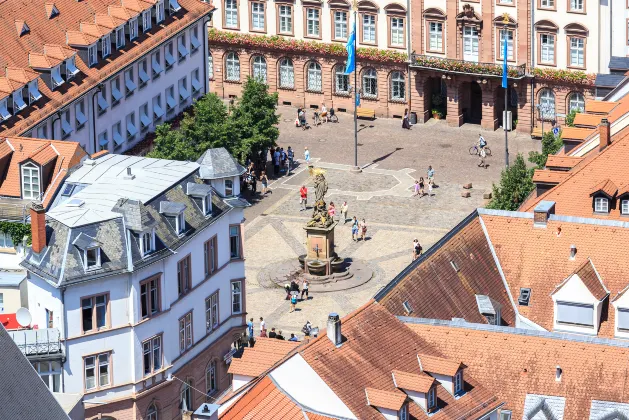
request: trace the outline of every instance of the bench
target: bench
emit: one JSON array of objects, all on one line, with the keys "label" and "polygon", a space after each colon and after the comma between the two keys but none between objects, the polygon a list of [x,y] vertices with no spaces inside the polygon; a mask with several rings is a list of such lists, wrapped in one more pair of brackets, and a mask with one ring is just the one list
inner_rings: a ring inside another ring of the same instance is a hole
[{"label": "bench", "polygon": [[534,127],[531,133],[531,137],[534,138],[542,138],[542,128],[540,127]]},{"label": "bench", "polygon": [[375,119],[375,110],[367,108],[359,107],[358,107],[356,111],[357,118],[364,118]]}]

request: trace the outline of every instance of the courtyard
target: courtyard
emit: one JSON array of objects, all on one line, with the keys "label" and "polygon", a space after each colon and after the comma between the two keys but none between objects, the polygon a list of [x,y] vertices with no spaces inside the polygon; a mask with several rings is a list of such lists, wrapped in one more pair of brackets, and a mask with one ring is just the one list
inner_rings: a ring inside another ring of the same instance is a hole
[{"label": "courtyard", "polygon": [[[417,238],[425,251],[474,209],[484,205],[483,193],[491,191],[492,182],[498,182],[504,163],[504,132],[481,131],[478,126],[466,125],[459,128],[448,127],[443,121],[430,120],[427,124],[414,126],[411,130],[403,130],[399,119],[359,120],[358,163],[363,172],[352,173],[354,136],[352,114],[339,114],[340,123],[328,123],[305,131],[295,128],[293,123],[296,112],[293,108],[280,107],[281,119],[279,145],[285,148],[292,146],[299,161],[293,174],[270,181],[270,193],[264,196],[245,193],[252,205],[245,213],[245,240],[248,317],[254,318],[258,335],[259,316],[264,317],[268,329],[275,326],[287,339],[292,332],[302,338],[301,328],[307,321],[324,329],[329,312],[337,312],[341,317],[365,303],[412,261],[412,241]],[[276,268],[306,252],[306,234],[304,228],[312,213],[311,209],[300,211],[299,189],[302,184],[309,187],[309,195],[313,200],[312,182],[303,158],[304,146],[309,148],[313,165],[325,169],[329,186],[326,203],[334,202],[339,207],[346,200],[349,207],[348,216],[366,220],[368,231],[365,241],[352,242],[350,223],[339,223],[335,231],[335,250],[339,256],[366,261],[374,273],[370,281],[352,289],[326,293],[311,293],[311,299],[298,303],[296,312],[290,313],[284,290],[269,280]],[[413,197],[414,180],[425,175],[429,164],[436,170],[434,196]],[[511,161],[519,152],[527,155],[530,150],[539,150],[539,143],[528,136],[509,133],[509,144]],[[480,131],[493,150],[486,169],[479,168],[477,157],[469,155],[468,148],[476,142]],[[461,198],[462,184],[472,183],[471,198]]]}]

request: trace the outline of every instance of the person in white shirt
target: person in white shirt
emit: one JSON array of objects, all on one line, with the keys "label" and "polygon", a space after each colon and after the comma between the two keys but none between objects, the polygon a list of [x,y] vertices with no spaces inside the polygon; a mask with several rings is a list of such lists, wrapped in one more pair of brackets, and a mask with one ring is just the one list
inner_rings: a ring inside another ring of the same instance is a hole
[{"label": "person in white shirt", "polygon": [[324,122],[328,122],[328,116],[327,109],[324,103],[322,103],[321,106],[321,112],[320,116],[323,120]]},{"label": "person in white shirt", "polygon": [[[266,324],[262,317],[260,317],[260,329],[261,335],[264,335],[266,336]],[[264,334],[263,333],[264,330]]]}]

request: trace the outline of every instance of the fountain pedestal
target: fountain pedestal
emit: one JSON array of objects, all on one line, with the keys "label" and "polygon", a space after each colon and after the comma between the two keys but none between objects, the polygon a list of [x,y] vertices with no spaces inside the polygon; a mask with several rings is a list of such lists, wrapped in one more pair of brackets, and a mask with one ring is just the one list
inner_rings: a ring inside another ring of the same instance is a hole
[{"label": "fountain pedestal", "polygon": [[307,234],[307,242],[306,240],[307,251],[304,268],[306,273],[317,275],[330,275],[332,271],[330,263],[335,258],[334,247],[334,229],[338,222],[334,222],[333,224],[325,228],[317,227],[304,227]]}]

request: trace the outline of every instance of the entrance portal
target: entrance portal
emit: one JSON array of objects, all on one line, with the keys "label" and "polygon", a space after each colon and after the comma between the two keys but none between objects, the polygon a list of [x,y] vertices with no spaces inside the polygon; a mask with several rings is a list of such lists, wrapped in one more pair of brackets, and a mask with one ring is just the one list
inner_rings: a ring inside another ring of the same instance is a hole
[{"label": "entrance portal", "polygon": [[482,119],[482,93],[480,85],[476,81],[472,82],[467,82],[462,84],[461,89],[463,100],[463,107],[464,121],[465,123],[480,124]]}]

